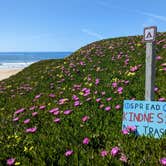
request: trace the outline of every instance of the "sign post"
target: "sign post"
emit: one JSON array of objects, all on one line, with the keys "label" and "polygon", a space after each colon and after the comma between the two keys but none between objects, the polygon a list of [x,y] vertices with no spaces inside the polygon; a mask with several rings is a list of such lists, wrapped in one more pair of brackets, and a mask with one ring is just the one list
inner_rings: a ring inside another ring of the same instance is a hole
[{"label": "sign post", "polygon": [[146,43],[146,65],[145,92],[145,101],[131,100],[124,100],[123,109],[123,115],[122,130],[123,134],[130,134],[128,133],[133,132],[137,135],[153,136],[155,138],[159,138],[166,134],[166,102],[153,101],[154,99],[154,93],[155,71],[155,39],[157,31],[157,27],[148,27],[144,29],[144,40]]},{"label": "sign post", "polygon": [[146,43],[146,71],[145,76],[146,74],[145,83],[145,100],[150,101],[154,100],[154,92],[155,76],[155,39],[157,31],[157,27],[153,26],[152,27],[148,27],[144,28],[144,40]]}]

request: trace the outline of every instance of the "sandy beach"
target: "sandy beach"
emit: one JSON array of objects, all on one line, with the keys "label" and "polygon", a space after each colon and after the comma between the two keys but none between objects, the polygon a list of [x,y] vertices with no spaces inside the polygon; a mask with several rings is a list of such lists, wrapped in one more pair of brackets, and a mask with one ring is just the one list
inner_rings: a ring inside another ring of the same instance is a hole
[{"label": "sandy beach", "polygon": [[22,70],[23,69],[0,69],[0,81],[4,79],[9,78],[11,76],[16,74]]}]

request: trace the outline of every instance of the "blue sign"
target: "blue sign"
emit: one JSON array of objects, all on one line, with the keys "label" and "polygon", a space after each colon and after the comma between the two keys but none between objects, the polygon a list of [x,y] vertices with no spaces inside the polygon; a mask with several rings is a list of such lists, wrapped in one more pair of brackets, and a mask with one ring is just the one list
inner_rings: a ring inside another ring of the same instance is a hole
[{"label": "blue sign", "polygon": [[159,138],[164,134],[166,134],[166,102],[150,101],[144,101],[128,100],[124,100],[123,111],[123,119],[122,128],[123,130],[132,127],[136,127],[136,134],[140,135],[151,136],[156,137],[154,138]]}]

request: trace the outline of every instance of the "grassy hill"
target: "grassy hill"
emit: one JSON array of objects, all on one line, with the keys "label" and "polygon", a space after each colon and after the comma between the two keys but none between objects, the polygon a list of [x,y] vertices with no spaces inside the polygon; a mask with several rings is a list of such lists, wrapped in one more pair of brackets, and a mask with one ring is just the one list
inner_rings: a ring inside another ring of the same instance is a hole
[{"label": "grassy hill", "polygon": [[[142,40],[142,36],[137,36],[133,37],[127,37],[102,40],[88,45],[80,49],[67,58],[59,60],[49,60],[43,61],[33,64],[16,75],[0,82],[0,166],[14,161],[14,165],[32,165],[39,166],[52,165],[87,166],[91,165],[95,166],[112,165],[160,165],[160,159],[166,156],[166,137],[159,139],[144,137],[137,137],[132,133],[125,135],[121,132],[123,108],[123,99],[129,99],[144,100],[145,74],[145,44]],[[156,48],[157,55],[156,62],[155,100],[166,100],[166,33],[158,33]]]}]

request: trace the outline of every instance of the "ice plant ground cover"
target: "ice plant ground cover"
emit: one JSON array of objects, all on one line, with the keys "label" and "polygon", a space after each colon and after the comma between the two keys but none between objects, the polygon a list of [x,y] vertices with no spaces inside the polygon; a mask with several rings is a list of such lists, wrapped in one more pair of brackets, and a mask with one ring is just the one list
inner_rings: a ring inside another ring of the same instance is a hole
[{"label": "ice plant ground cover", "polygon": [[[121,128],[122,124],[123,100],[128,99],[144,100],[145,70],[145,44],[142,40],[142,36],[129,37],[110,39],[95,42],[80,49],[67,58],[59,60],[52,60],[42,61],[32,65],[16,75],[6,80],[0,82],[0,165],[42,165],[73,165],[92,165],[96,166],[111,165],[164,165],[166,156],[166,137],[164,136],[160,139],[135,136],[133,132],[122,132]],[[158,33],[156,45],[156,65],[155,100],[166,101],[166,33]]]}]

